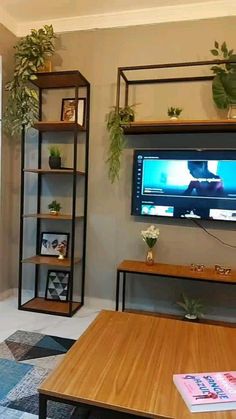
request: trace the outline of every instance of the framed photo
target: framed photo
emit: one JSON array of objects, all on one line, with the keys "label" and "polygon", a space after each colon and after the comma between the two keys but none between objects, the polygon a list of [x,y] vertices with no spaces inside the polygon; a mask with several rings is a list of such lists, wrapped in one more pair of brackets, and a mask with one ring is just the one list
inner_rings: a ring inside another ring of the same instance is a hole
[{"label": "framed photo", "polygon": [[40,255],[45,256],[54,256],[56,257],[60,255],[60,254],[59,250],[61,246],[64,246],[64,255],[66,258],[68,254],[69,238],[69,233],[44,232],[41,233],[40,248]]},{"label": "framed photo", "polygon": [[67,301],[68,301],[69,284],[70,278],[70,272],[66,271],[52,270],[48,270],[47,281],[46,285],[45,298],[46,300]]},{"label": "framed photo", "polygon": [[[75,122],[76,110],[76,102],[74,98],[63,98],[62,100],[61,117],[61,121],[74,122]],[[77,120],[78,124],[80,124],[83,128],[85,125],[85,118],[86,100],[85,98],[82,98],[78,99]]]}]

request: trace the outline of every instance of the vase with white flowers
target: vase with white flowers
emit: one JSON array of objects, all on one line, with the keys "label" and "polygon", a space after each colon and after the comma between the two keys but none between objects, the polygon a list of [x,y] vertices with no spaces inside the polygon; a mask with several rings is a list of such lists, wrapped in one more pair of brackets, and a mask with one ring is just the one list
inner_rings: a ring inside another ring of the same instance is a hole
[{"label": "vase with white flowers", "polygon": [[141,231],[141,235],[148,247],[148,249],[146,257],[146,263],[149,265],[153,265],[154,263],[154,258],[153,249],[156,243],[160,233],[158,228],[157,228],[153,225],[151,225],[147,230],[143,230]]}]

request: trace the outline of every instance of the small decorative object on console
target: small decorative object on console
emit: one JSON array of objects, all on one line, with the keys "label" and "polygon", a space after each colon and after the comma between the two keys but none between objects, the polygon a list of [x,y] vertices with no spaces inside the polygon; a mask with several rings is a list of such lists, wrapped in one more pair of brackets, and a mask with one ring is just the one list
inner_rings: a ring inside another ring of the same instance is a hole
[{"label": "small decorative object on console", "polygon": [[168,107],[168,112],[167,112],[169,117],[174,120],[178,119],[182,111],[182,109],[181,108],[171,107],[169,109]]},{"label": "small decorative object on console", "polygon": [[177,374],[173,375],[173,381],[187,406],[191,412],[200,412],[217,411],[232,410],[236,409],[236,371],[230,371],[228,372],[210,372],[183,374]]},{"label": "small decorative object on console", "polygon": [[192,263],[191,266],[191,270],[194,271],[199,272],[203,272],[205,268],[205,265],[201,264],[196,264]]},{"label": "small decorative object on console", "polygon": [[59,253],[58,259],[63,260],[65,256],[66,252],[66,244],[63,242],[62,242],[58,244],[57,249]]},{"label": "small decorative object on console", "polygon": [[158,228],[157,228],[153,225],[151,225],[147,230],[143,230],[141,231],[141,235],[146,244],[147,244],[148,248],[146,259],[146,263],[149,265],[153,265],[154,264],[153,247],[154,247],[156,243],[160,233]]},{"label": "small decorative object on console", "polygon": [[230,275],[231,273],[231,268],[226,267],[216,264],[215,267],[216,274],[217,273],[221,275]]}]

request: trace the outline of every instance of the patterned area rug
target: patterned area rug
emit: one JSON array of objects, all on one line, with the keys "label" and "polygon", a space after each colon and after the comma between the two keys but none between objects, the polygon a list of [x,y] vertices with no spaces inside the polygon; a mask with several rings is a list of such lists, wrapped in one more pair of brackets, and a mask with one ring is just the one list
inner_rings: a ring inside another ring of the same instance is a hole
[{"label": "patterned area rug", "polygon": [[[0,418],[9,419],[36,419],[38,416],[38,396],[37,389],[41,383],[62,358],[67,351],[68,351],[75,341],[73,340],[31,332],[17,331],[4,341],[0,345]],[[68,405],[52,402],[48,402],[48,418],[53,419],[67,419],[72,417],[74,408]]]}]

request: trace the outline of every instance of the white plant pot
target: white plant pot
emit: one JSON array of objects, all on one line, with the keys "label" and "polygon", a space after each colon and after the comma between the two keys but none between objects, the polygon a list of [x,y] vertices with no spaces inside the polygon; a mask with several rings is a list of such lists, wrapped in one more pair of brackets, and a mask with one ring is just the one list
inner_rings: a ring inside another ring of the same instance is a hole
[{"label": "white plant pot", "polygon": [[185,317],[186,319],[191,320],[197,320],[198,319],[196,315],[186,314]]}]

